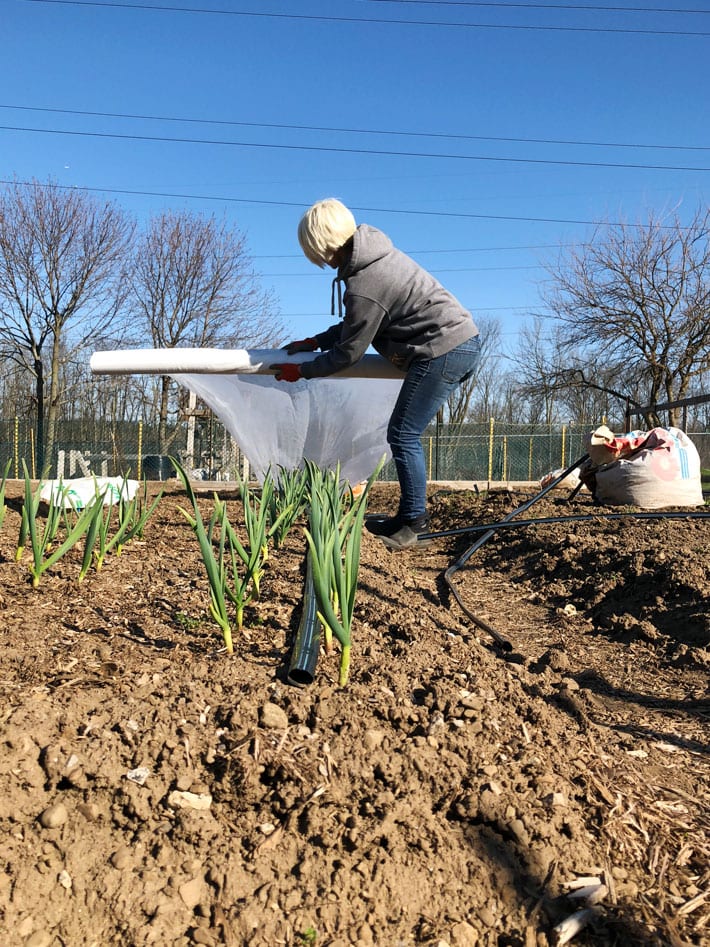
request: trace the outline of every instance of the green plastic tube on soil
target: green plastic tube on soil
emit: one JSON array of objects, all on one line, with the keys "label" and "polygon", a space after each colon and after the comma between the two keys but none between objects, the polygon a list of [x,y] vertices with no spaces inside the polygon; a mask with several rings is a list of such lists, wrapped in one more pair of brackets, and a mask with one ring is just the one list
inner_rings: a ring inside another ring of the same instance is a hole
[{"label": "green plastic tube on soil", "polygon": [[339,674],[339,685],[346,686],[349,676],[354,608],[359,568],[362,531],[368,493],[384,462],[384,457],[368,480],[360,496],[356,499],[348,488],[349,502],[344,504],[344,493],[338,471],[324,473],[313,465],[308,465],[311,479],[309,528],[304,529],[309,549],[313,574],[313,584],[318,606],[318,616],[324,627],[336,637],[342,647]]},{"label": "green plastic tube on soil", "polygon": [[287,678],[288,683],[298,687],[305,687],[313,682],[320,650],[321,624],[318,617],[318,608],[313,581],[313,572],[311,562],[311,556],[307,553],[306,560],[306,572],[301,617],[290,659]]}]

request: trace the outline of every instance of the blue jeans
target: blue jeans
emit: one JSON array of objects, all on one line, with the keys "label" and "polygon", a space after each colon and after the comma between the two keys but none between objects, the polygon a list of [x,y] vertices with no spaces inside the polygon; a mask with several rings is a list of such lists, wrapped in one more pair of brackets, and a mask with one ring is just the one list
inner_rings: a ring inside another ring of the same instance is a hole
[{"label": "blue jeans", "polygon": [[475,372],[480,359],[480,339],[477,335],[444,355],[430,359],[415,360],[408,370],[388,425],[387,438],[396,466],[401,491],[399,515],[403,520],[414,520],[426,514],[426,466],[421,438],[427,426],[452,392]]}]

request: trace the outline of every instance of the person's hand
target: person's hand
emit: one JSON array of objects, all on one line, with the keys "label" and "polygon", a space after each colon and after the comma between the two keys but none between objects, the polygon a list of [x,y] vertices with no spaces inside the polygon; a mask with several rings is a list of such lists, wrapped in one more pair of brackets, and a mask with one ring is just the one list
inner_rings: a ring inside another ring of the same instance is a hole
[{"label": "person's hand", "polygon": [[287,354],[292,355],[297,353],[310,352],[315,351],[318,347],[318,343],[317,338],[309,337],[302,340],[298,340],[290,342],[282,348],[287,352]]},{"label": "person's hand", "polygon": [[276,372],[276,380],[290,382],[295,382],[299,380],[303,377],[299,365],[295,363],[282,363],[278,364],[273,364],[268,367]]}]

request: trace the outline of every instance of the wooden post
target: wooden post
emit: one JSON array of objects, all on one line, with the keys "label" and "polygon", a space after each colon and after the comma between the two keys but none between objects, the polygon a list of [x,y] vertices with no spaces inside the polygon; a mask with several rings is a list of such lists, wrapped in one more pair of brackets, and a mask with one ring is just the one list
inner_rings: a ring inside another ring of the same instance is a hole
[{"label": "wooden post", "polygon": [[489,424],[489,438],[488,461],[488,482],[492,482],[493,460],[494,430],[494,419],[490,417]]},{"label": "wooden post", "polygon": [[533,437],[531,436],[529,440],[529,451],[528,474],[528,481],[532,480],[532,473],[533,451]]},{"label": "wooden post", "polygon": [[561,451],[561,467],[564,468],[565,467],[566,445],[566,435],[567,429],[565,425],[562,426]]},{"label": "wooden post", "polygon": [[19,418],[15,415],[14,424],[14,457],[15,479],[19,479]]}]

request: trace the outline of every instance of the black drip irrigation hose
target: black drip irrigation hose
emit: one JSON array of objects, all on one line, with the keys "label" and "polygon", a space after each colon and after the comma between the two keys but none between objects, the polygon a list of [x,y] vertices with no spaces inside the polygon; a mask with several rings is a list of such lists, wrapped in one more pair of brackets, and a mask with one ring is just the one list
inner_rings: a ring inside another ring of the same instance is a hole
[{"label": "black drip irrigation hose", "polygon": [[317,603],[313,581],[311,559],[309,553],[306,558],[306,574],[304,584],[303,609],[291,656],[287,677],[287,683],[300,687],[305,687],[313,683],[320,650],[320,624],[317,614]]},{"label": "black drip irrigation hose", "polygon": [[657,511],[653,512],[639,512],[578,514],[510,521],[506,520],[480,525],[473,525],[454,529],[423,534],[419,534],[418,539],[444,538],[491,530],[503,530],[531,526],[571,522],[617,520],[630,518],[641,519],[710,519],[710,514],[696,511]]},{"label": "black drip irrigation hose", "polygon": [[[452,594],[461,608],[471,621],[487,633],[502,650],[510,652],[514,649],[510,641],[482,619],[469,610],[464,604],[453,583],[452,578],[455,572],[462,568],[475,552],[496,533],[501,524],[491,524],[463,555],[446,570],[444,578]],[[527,510],[561,482],[572,472],[584,463],[588,458],[589,454],[585,454],[533,497],[507,515],[501,523],[506,523]],[[422,534],[419,538],[426,536],[433,536],[438,534]]]}]

